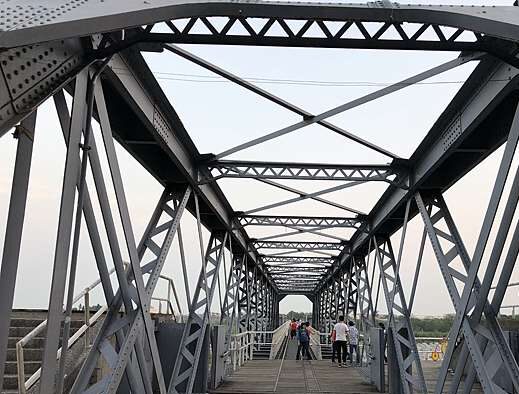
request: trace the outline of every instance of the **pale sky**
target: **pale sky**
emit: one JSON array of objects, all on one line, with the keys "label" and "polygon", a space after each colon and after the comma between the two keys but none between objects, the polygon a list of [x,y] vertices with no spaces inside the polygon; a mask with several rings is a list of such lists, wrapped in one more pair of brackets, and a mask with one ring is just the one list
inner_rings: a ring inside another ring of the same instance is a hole
[{"label": "pale sky", "polygon": [[[455,58],[457,53],[442,53],[325,49],[183,46],[188,50],[242,77],[256,79],[275,79],[275,83],[261,83],[260,86],[305,109],[318,113],[380,88],[365,85],[369,83],[392,83]],[[146,54],[145,58],[201,153],[216,153],[300,120],[297,116],[233,84],[224,82],[202,69],[173,54],[165,52],[161,54]],[[49,294],[65,149],[53,105],[51,100],[41,106],[38,115],[29,196],[15,301],[15,308],[46,308]],[[409,157],[453,96],[477,63],[469,63],[427,81],[437,83],[417,85],[334,117],[330,121],[403,157]],[[311,126],[228,157],[247,160],[343,163],[387,163],[389,159],[317,126]],[[500,149],[449,190],[445,196],[468,249],[472,253],[502,151]],[[140,238],[162,188],[124,149],[117,149],[136,236]],[[417,315],[442,315],[453,310],[428,242],[414,310]],[[218,182],[235,210],[246,210],[295,196],[252,180],[224,180]],[[16,141],[7,133],[0,141],[0,238],[3,243],[16,146]],[[385,188],[385,184],[368,184],[326,195],[328,199],[369,212]],[[404,286],[410,287],[422,229],[421,219],[415,218],[410,224],[404,252],[401,273]],[[200,268],[200,255],[194,220],[188,213],[182,221],[189,265],[191,290],[196,282]],[[261,213],[268,214],[324,215],[349,215],[344,211],[314,202],[305,201]],[[83,227],[76,293],[96,279],[97,275],[88,239]],[[181,297],[185,302],[177,246],[175,242],[163,272],[174,279]],[[286,297],[281,304],[281,312],[292,310],[310,311],[312,307],[305,297]],[[335,185],[329,182],[281,182],[309,192]],[[504,304],[518,303],[517,290],[510,290]],[[265,229],[249,229],[251,237],[266,235]],[[352,232],[329,232],[348,238]],[[455,4],[461,1],[429,1],[433,3]],[[162,284],[157,291],[158,297],[166,294]],[[329,86],[322,86],[302,81],[319,81]],[[397,249],[399,239],[396,233],[392,245]],[[471,4],[491,4],[487,1],[471,1]],[[204,232],[204,241],[209,240],[208,232]],[[512,2],[491,2],[508,5]],[[355,86],[344,86],[347,81]],[[218,303],[216,295],[213,310]],[[516,272],[513,280],[519,280]]]}]

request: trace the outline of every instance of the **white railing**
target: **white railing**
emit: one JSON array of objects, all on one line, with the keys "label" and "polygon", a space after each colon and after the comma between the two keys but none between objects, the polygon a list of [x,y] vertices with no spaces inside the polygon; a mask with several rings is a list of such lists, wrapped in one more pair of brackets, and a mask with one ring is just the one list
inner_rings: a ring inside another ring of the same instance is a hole
[{"label": "white railing", "polygon": [[288,321],[283,324],[273,331],[272,338],[272,343],[270,355],[269,359],[275,359],[285,339],[289,334],[290,321]]},{"label": "white railing", "polygon": [[[272,348],[277,347],[278,351],[282,343],[283,338],[281,333],[285,333],[285,336],[288,335],[288,324],[285,323],[273,331],[248,331],[232,335],[230,344],[229,355],[231,359],[232,367],[233,371],[237,371],[240,367],[248,361],[253,359],[254,355],[254,349],[261,345],[271,345],[271,355],[272,353]],[[268,338],[272,338],[269,342]]]},{"label": "white railing", "polygon": [[321,336],[328,335],[326,334],[322,334],[318,331],[310,327],[310,345],[309,343],[310,348],[314,355],[317,361],[318,360],[322,360],[321,343]]},{"label": "white railing", "polygon": [[[90,294],[101,282],[100,278],[84,289],[77,295],[73,299],[73,305],[76,305],[79,301],[84,300],[84,323],[75,334],[71,336],[68,342],[67,350],[70,348],[83,336],[85,349],[89,346],[90,337],[89,333],[91,328],[107,310],[107,306],[103,306],[92,316],[90,316]],[[35,338],[45,330],[47,326],[47,320],[45,320],[36,327],[24,337],[16,343],[17,370],[19,393],[23,394],[39,380],[41,372],[41,367],[26,380],[24,364],[24,348],[31,340]],[[57,350],[57,359],[60,360],[62,348]],[[114,268],[108,272],[110,276],[115,272]]]}]

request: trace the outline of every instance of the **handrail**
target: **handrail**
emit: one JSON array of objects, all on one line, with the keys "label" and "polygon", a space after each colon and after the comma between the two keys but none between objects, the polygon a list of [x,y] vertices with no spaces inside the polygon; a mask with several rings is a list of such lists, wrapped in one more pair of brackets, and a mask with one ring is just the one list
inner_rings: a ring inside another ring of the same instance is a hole
[{"label": "handrail", "polygon": [[273,331],[272,336],[272,344],[269,359],[275,359],[275,358],[279,352],[279,350],[283,343],[284,337],[288,336],[288,332],[290,325],[290,321],[287,321],[281,325],[275,330]]},{"label": "handrail", "polygon": [[[84,337],[85,348],[89,347],[89,333],[90,329],[100,318],[107,310],[107,306],[101,307],[94,315],[90,316],[90,292],[101,284],[101,280],[97,279],[79,293],[74,297],[72,305],[77,304],[82,298],[84,301],[84,323],[73,336],[72,335],[68,342],[67,350],[71,348],[81,337]],[[44,320],[36,327],[16,343],[17,371],[18,386],[20,394],[25,394],[27,390],[33,386],[40,379],[41,368],[35,372],[26,380],[24,364],[24,346],[44,331],[47,326],[47,320]],[[60,347],[57,352],[56,357],[60,360],[62,348]],[[115,271],[115,267],[108,271],[108,276],[111,276]],[[124,263],[125,269],[128,263]]]},{"label": "handrail", "polygon": [[[180,322],[183,322],[183,316],[181,306],[175,286],[173,279],[167,276],[163,275],[159,275],[159,279],[162,279],[166,281],[168,285],[167,290],[167,298],[161,297],[153,297],[150,299],[159,302],[159,314],[163,313],[162,312],[162,303],[164,302],[166,305],[166,313],[173,315],[174,320],[178,320],[174,310],[173,305],[173,299],[175,301],[178,311],[180,319]],[[172,295],[174,296],[172,300]]]}]

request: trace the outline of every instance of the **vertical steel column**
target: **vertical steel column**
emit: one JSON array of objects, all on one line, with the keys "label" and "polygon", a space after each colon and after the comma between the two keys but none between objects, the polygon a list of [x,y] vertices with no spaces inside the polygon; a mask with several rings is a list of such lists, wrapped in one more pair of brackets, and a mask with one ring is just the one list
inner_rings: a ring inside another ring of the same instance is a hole
[{"label": "vertical steel column", "polygon": [[84,70],[76,77],[74,97],[73,101],[68,144],[63,182],[57,235],[48,312],[46,337],[42,361],[42,367],[40,381],[40,394],[54,393],[54,382],[57,363],[56,356],[59,345],[59,340],[63,316],[63,303],[70,246],[75,198],[76,185],[80,164],[79,155],[81,135],[85,126],[85,112],[87,104],[87,92],[88,70]]},{"label": "vertical steel column", "polygon": [[175,364],[168,389],[168,393],[192,393],[193,388],[199,365],[200,357],[207,327],[210,323],[209,321],[210,309],[217,284],[217,279],[228,234],[226,232],[223,234],[212,233],[210,238],[195,292],[193,298],[188,319],[185,326]]},{"label": "vertical steel column", "polygon": [[382,284],[388,309],[389,316],[391,316],[396,312],[400,313],[399,319],[393,318],[388,322],[392,332],[402,385],[404,394],[410,394],[415,390],[423,393],[427,393],[427,389],[423,372],[406,302],[390,240],[387,237],[379,242],[374,235],[374,244],[379,267],[382,279]]},{"label": "vertical steel column", "polygon": [[0,326],[0,393],[2,390],[5,364],[7,353],[9,331],[19,258],[24,221],[28,187],[30,174],[36,118],[36,110],[16,127],[14,137],[18,139],[13,178],[9,206],[0,274]]},{"label": "vertical steel column", "polygon": [[[453,389],[457,389],[468,353],[470,352],[471,360],[484,391],[500,393],[504,391],[494,379],[501,366],[516,389],[519,387],[519,369],[497,320],[497,313],[488,302],[488,294],[495,271],[503,249],[519,196],[519,177],[516,178],[510,194],[515,194],[509,200],[503,216],[503,225],[498,232],[485,277],[487,279],[484,293],[480,292],[481,286],[478,278],[471,292],[471,305],[475,305],[472,316],[463,318],[462,330],[466,348],[460,357]],[[457,312],[461,301],[461,296],[455,283],[461,283],[466,286],[471,263],[458,231],[442,196],[439,194],[429,199],[428,203],[433,208],[428,210],[420,194],[418,192],[415,197],[422,217],[451,299]],[[483,353],[488,344],[492,344],[491,348],[496,350],[491,356]],[[456,264],[457,260],[461,260],[464,270],[460,271]],[[485,311],[486,325],[481,325],[481,315]],[[442,370],[448,368],[448,358],[442,366]],[[451,336],[449,342],[456,341],[457,337]],[[443,239],[443,247],[439,240]]]}]

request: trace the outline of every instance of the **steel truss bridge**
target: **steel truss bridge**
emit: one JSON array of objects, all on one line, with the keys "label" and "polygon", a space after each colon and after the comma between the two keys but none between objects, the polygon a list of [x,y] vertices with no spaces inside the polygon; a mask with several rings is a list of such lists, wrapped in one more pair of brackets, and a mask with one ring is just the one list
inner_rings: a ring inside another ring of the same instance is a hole
[{"label": "steel truss bridge", "polygon": [[[72,393],[115,393],[123,381],[135,392],[151,393],[154,379],[161,393],[192,392],[201,358],[204,335],[210,323],[208,311],[218,289],[222,288],[221,321],[227,328],[225,346],[229,349],[231,335],[252,330],[272,330],[279,324],[279,301],[289,294],[303,294],[313,302],[312,323],[324,333],[340,313],[357,320],[363,333],[374,327],[379,291],[388,308],[388,334],[393,344],[402,393],[428,392],[410,320],[426,241],[430,242],[456,314],[435,389],[440,394],[451,368],[456,368],[451,390],[458,388],[466,365],[465,388],[478,380],[485,393],[505,393],[500,376],[519,391],[519,368],[497,318],[519,251],[519,230],[513,223],[519,195],[519,174],[512,161],[519,137],[518,78],[519,6],[490,6],[485,7],[406,5],[381,0],[364,4],[332,4],[215,0],[105,1],[71,0],[10,0],[0,3],[0,137],[14,128],[17,147],[0,277],[0,386],[3,374],[30,174],[33,140],[45,137],[35,127],[38,109],[46,100],[54,103],[67,147],[39,391],[43,394],[63,391],[65,349],[56,357],[61,342],[67,350],[81,224],[84,219],[107,305],[106,315],[71,388]],[[452,51],[460,54],[457,58],[374,92],[315,115],[182,48],[178,44]],[[298,122],[219,153],[201,154],[143,58],[142,52],[171,52],[301,117]],[[478,64],[409,159],[405,159],[330,122],[331,117],[468,63]],[[170,248],[178,248],[184,257],[180,218],[189,213],[197,219],[199,235],[204,226],[210,233],[197,286],[190,292],[188,316],[170,379],[165,379],[150,313],[151,300]],[[239,161],[226,159],[232,154],[314,124],[388,157],[389,165],[370,165]],[[442,193],[503,144],[504,150],[488,204],[473,255],[469,255]],[[120,143],[164,188],[141,241],[135,239],[114,141]],[[235,213],[216,180],[229,177],[254,179],[291,193],[293,198]],[[408,221],[419,214],[424,226],[414,280],[410,289],[404,289],[399,276]],[[369,213],[327,198],[326,194],[368,182],[381,182],[388,187]],[[344,217],[264,216],[261,211],[308,199],[343,210]],[[334,180],[334,187],[311,193],[287,187],[282,180]],[[265,226],[272,234],[256,240],[246,231],[254,226]],[[108,254],[114,265],[117,286],[113,287],[107,267]],[[289,241],[286,234],[314,236],[316,241]],[[353,231],[352,237],[332,236],[328,229]],[[392,246],[390,236],[401,230],[400,245]],[[106,365],[101,376],[92,377],[101,359]],[[108,235],[109,251],[101,243],[100,230]],[[107,156],[109,174],[101,166],[100,153]],[[452,362],[456,343],[462,344],[454,366]],[[230,264],[222,264],[224,253],[233,255]],[[218,283],[219,273],[225,269],[226,283]],[[361,32],[356,38],[347,34],[354,28]],[[92,176],[94,187],[87,187],[86,176]],[[94,204],[100,207],[101,217],[94,216]],[[376,31],[367,29],[369,23],[379,24]],[[113,189],[117,210],[109,200]],[[149,353],[153,369],[144,361]],[[123,255],[129,255],[128,267],[123,261]],[[122,232],[115,230],[120,220]]]}]

